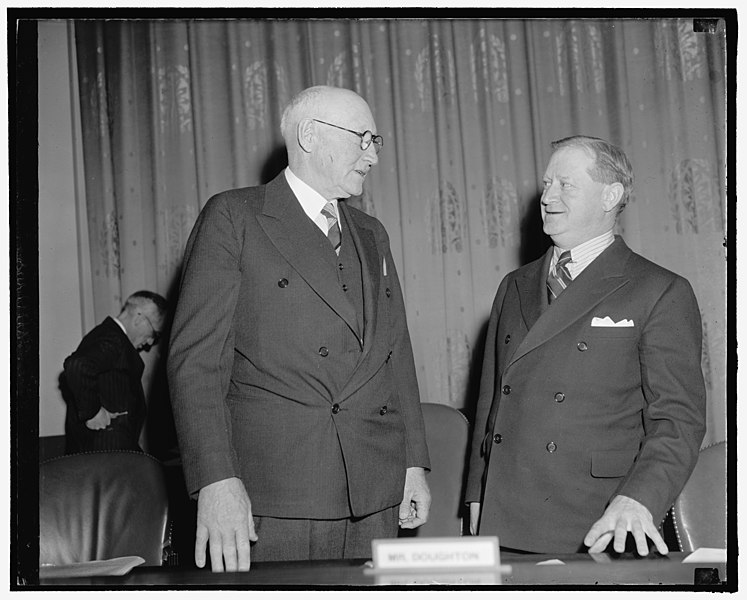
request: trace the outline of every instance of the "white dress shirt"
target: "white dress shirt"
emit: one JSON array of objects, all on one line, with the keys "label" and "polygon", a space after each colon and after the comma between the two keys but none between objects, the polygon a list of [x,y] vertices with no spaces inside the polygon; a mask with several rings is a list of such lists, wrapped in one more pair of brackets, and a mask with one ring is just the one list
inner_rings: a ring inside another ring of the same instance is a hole
[{"label": "white dress shirt", "polygon": [[[613,229],[609,231],[570,249],[571,255],[571,261],[566,265],[573,280],[596,258],[608,247],[614,242],[614,238]],[[550,273],[554,268],[563,250],[555,246],[550,265]]]},{"label": "white dress shirt", "polygon": [[[287,166],[284,172],[286,179],[294,194],[298,200],[307,216],[317,225],[325,236],[328,234],[329,225],[326,216],[322,215],[322,210],[328,202],[323,196],[300,179]],[[337,219],[340,230],[342,230],[337,204],[337,199],[328,201],[332,203],[335,215]]]},{"label": "white dress shirt", "polygon": [[120,320],[116,317],[112,317],[112,318],[119,326],[125,334],[126,335],[127,335],[127,331],[125,327]]}]

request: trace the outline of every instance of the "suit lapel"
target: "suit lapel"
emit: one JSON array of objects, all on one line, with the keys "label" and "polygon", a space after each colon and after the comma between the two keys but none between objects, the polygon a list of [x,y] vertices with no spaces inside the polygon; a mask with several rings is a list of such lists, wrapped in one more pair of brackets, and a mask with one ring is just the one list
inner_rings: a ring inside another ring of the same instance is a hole
[{"label": "suit lapel", "polygon": [[[537,317],[507,366],[560,333],[585,315],[603,300],[628,282],[629,278],[624,275],[624,267],[631,252],[619,236],[613,244],[591,263],[553,303]],[[541,295],[546,295],[544,280],[550,263],[546,260],[541,262],[543,268],[532,272],[528,280],[522,284],[526,290],[542,288],[541,293],[535,298],[520,294],[520,302],[527,303],[526,313],[532,316],[536,314],[537,306],[541,306]],[[525,310],[522,304],[522,315]]]},{"label": "suit lapel", "polygon": [[548,306],[546,286],[544,274],[548,271],[553,249],[551,247],[546,253],[542,260],[537,260],[530,264],[515,281],[520,301],[520,309],[526,326],[529,331]]},{"label": "suit lapel", "polygon": [[351,239],[357,251],[361,265],[364,315],[363,330],[364,350],[363,359],[370,349],[370,344],[366,344],[365,340],[369,338],[373,339],[372,335],[376,327],[376,312],[380,281],[378,265],[379,257],[373,232],[369,229],[357,222],[345,203],[341,200],[338,204],[338,210],[341,214]]},{"label": "suit lapel", "polygon": [[348,325],[357,335],[357,321],[354,307],[345,296],[337,279],[335,255],[328,241],[317,227],[308,217],[288,185],[283,172],[266,186],[263,210],[257,217],[258,222],[276,248],[307,283]]}]

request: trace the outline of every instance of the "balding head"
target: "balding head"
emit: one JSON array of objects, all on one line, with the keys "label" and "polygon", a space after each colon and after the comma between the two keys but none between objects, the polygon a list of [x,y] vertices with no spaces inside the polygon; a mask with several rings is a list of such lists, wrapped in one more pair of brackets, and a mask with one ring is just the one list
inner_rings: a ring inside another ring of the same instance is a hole
[{"label": "balding head", "polygon": [[281,129],[287,149],[289,166],[296,175],[327,199],[342,198],[362,193],[363,180],[372,166],[378,162],[376,144],[370,144],[364,150],[361,146],[361,135],[368,131],[376,135],[376,126],[370,108],[364,99],[351,90],[327,86],[314,86],[300,92],[292,98],[281,116]]},{"label": "balding head", "polygon": [[297,130],[299,122],[305,117],[326,120],[333,119],[341,114],[354,108],[369,110],[367,103],[357,93],[347,89],[321,85],[307,88],[296,94],[290,101],[282,113],[280,126],[282,134],[289,152],[297,145]]},{"label": "balding head", "polygon": [[118,317],[125,329],[130,340],[137,350],[147,350],[158,342],[165,324],[168,307],[166,300],[158,294],[147,290],[142,290],[129,295]]}]

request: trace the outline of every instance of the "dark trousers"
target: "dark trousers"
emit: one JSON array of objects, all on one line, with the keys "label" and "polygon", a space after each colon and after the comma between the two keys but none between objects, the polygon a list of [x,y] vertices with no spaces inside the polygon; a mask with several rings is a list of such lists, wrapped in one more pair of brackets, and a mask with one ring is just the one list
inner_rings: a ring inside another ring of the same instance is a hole
[{"label": "dark trousers", "polygon": [[254,516],[255,530],[259,539],[251,545],[251,562],[272,561],[349,559],[371,558],[371,543],[372,539],[393,538],[397,536],[399,507],[395,506],[365,517],[330,520],[289,519],[260,516]]}]

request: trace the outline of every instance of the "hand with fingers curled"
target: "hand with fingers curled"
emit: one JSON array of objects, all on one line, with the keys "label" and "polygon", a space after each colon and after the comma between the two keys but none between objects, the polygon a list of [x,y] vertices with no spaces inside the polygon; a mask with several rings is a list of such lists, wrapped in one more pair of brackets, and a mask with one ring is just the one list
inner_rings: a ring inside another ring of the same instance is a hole
[{"label": "hand with fingers curled", "polygon": [[424,468],[412,467],[407,469],[404,492],[404,497],[399,509],[399,527],[403,529],[414,529],[427,522],[431,501],[430,491],[425,476],[425,472]]},{"label": "hand with fingers curled", "polygon": [[112,420],[120,416],[128,414],[128,411],[114,412],[109,411],[103,407],[101,407],[95,416],[85,422],[86,427],[91,430],[103,430],[110,426]]}]

